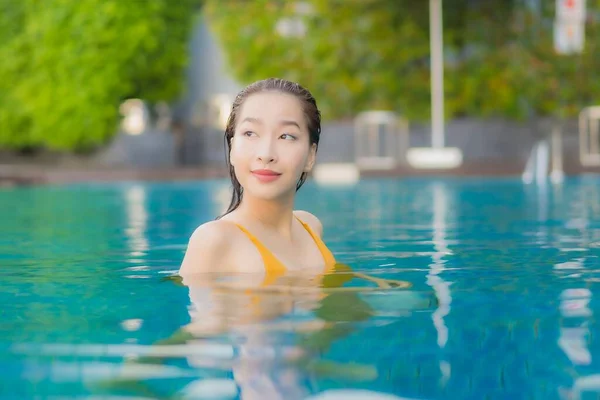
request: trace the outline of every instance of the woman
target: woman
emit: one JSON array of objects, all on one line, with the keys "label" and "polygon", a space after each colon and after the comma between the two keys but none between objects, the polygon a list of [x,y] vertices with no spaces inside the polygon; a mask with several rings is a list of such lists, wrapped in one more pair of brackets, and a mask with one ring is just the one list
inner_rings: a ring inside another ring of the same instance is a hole
[{"label": "woman", "polygon": [[[262,287],[271,286],[287,273],[316,276],[337,270],[336,260],[321,238],[323,231],[322,225],[317,217],[306,211],[294,210],[295,195],[314,166],[321,132],[321,117],[316,101],[310,92],[298,84],[283,79],[271,78],[253,83],[241,91],[234,101],[225,132],[227,151],[227,162],[233,187],[233,194],[227,212],[216,220],[203,224],[192,234],[179,273],[184,279],[206,272],[261,273]],[[381,287],[410,286],[407,282],[381,279],[350,271],[351,276],[371,280]],[[347,266],[343,273],[349,274]]]},{"label": "woman", "polygon": [[234,101],[225,132],[225,139],[228,151],[227,158],[233,189],[233,196],[229,207],[225,214],[214,221],[203,224],[192,234],[180,271],[181,276],[214,270],[236,272],[263,272],[273,280],[287,271],[322,271],[332,268],[335,263],[334,257],[321,240],[322,226],[317,217],[305,211],[293,211],[295,192],[300,188],[314,165],[321,131],[320,114],[315,100],[308,90],[293,82],[272,78],[253,83],[240,92]]}]

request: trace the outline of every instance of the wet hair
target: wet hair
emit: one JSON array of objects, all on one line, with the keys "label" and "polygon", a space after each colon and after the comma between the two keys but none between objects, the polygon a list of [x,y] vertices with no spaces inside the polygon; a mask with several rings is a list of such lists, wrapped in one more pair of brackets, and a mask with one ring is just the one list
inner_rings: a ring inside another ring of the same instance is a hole
[{"label": "wet hair", "polygon": [[[309,141],[311,146],[314,144],[318,147],[321,130],[321,116],[315,99],[309,91],[297,83],[279,78],[269,78],[267,79],[258,81],[251,84],[238,93],[233,103],[224,134],[224,138],[226,162],[228,168],[233,190],[231,201],[226,212],[217,218],[218,219],[228,214],[238,208],[243,198],[243,189],[237,178],[233,167],[230,160],[231,146],[231,142],[234,136],[240,109],[246,99],[252,95],[263,92],[278,92],[295,96],[301,102],[306,120],[309,133]],[[304,171],[296,185],[296,191],[298,191],[305,181],[308,174]]]}]

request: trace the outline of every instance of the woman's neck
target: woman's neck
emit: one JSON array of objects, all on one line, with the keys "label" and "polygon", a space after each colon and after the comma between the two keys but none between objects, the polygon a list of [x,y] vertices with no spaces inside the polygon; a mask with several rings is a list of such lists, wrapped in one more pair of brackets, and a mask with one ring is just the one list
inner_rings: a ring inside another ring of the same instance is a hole
[{"label": "woman's neck", "polygon": [[259,225],[267,229],[275,231],[280,235],[290,240],[292,239],[292,230],[293,214],[294,198],[292,197],[283,201],[281,200],[266,200],[258,199],[247,196],[242,199],[238,209],[240,214],[245,217],[254,221]]}]

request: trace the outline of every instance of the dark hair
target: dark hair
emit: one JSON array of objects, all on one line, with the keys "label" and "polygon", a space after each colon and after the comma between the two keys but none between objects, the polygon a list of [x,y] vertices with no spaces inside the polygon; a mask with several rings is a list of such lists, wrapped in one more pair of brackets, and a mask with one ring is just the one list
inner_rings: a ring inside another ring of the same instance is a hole
[{"label": "dark hair", "polygon": [[[310,145],[314,144],[318,147],[321,130],[321,116],[314,97],[307,89],[296,83],[279,78],[270,78],[258,81],[251,84],[238,93],[233,103],[226,127],[224,137],[226,162],[229,172],[233,189],[232,197],[228,208],[226,212],[216,219],[220,218],[238,208],[241,202],[243,195],[243,189],[236,176],[230,160],[231,146],[231,141],[234,135],[238,117],[239,110],[245,100],[250,96],[257,93],[271,91],[279,92],[292,95],[299,99],[302,104],[308,128]],[[296,192],[303,185],[306,179],[307,173],[304,171],[296,185]]]}]

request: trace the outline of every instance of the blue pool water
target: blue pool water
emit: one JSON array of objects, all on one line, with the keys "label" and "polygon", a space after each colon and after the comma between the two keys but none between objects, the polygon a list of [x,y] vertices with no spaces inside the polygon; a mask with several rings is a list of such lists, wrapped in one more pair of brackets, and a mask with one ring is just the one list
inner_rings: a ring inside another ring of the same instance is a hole
[{"label": "blue pool water", "polygon": [[[208,290],[192,290],[174,278],[191,232],[200,224],[215,217],[226,200],[227,182],[89,184],[0,190],[0,298],[2,302],[0,325],[0,399],[77,398],[164,399],[229,398],[259,399],[350,398],[369,398],[375,394],[414,399],[563,399],[596,398],[600,392],[600,330],[596,318],[600,310],[600,186],[596,177],[582,177],[549,187],[524,186],[516,179],[366,180],[353,187],[320,187],[310,182],[300,191],[297,206],[319,215],[325,228],[325,240],[338,259],[358,272],[411,282],[409,289],[368,290],[372,285],[357,278],[343,285],[357,290],[289,294],[263,293],[258,304],[251,307],[243,292],[215,295]],[[269,317],[242,324],[254,307],[264,307]],[[227,320],[230,328],[210,334],[211,328]]]}]

